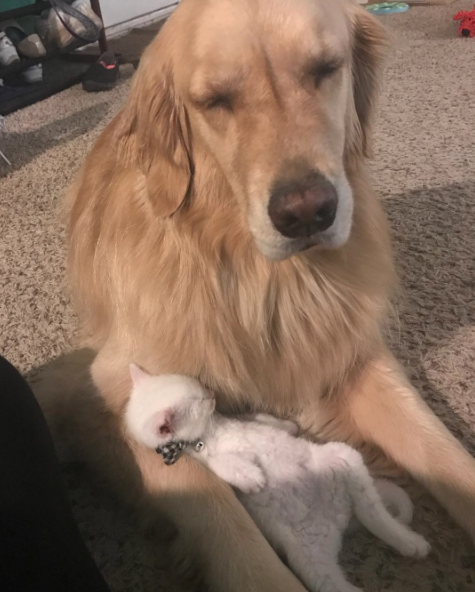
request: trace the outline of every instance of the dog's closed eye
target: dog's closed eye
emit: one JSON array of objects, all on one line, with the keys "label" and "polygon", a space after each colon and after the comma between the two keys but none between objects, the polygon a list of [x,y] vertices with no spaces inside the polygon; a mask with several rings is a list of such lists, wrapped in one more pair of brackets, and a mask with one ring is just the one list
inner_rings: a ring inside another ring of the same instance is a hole
[{"label": "dog's closed eye", "polygon": [[205,109],[209,111],[217,110],[221,110],[232,111],[233,106],[232,103],[232,99],[230,95],[226,95],[216,95],[212,97],[205,100],[202,104]]},{"label": "dog's closed eye", "polygon": [[327,59],[316,59],[311,61],[306,68],[306,78],[310,77],[311,81],[316,89],[327,79],[333,76],[341,67],[343,63],[343,60],[339,58],[329,58]]},{"label": "dog's closed eye", "polygon": [[196,106],[202,111],[207,112],[216,112],[223,111],[232,112],[235,101],[235,92],[230,90],[228,84],[224,89],[222,84],[214,84],[205,89],[199,89],[191,93],[191,97]]}]

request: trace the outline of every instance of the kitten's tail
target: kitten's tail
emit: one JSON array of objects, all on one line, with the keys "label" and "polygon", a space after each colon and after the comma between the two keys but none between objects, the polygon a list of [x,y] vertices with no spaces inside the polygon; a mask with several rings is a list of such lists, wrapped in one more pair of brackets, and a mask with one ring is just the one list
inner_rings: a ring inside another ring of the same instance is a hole
[{"label": "kitten's tail", "polygon": [[[359,453],[349,447],[341,452],[340,457],[345,463],[347,469],[345,477],[348,484],[348,491],[352,499],[356,516],[361,523],[376,536],[399,551],[402,555],[418,557],[425,557],[430,550],[430,546],[422,536],[412,531],[404,522],[412,512],[412,504],[404,492],[397,486],[388,482],[380,482],[376,485],[372,479]],[[400,519],[396,519],[389,513],[382,500],[386,497],[389,502],[397,507]]]},{"label": "kitten's tail", "polygon": [[385,506],[394,518],[395,517],[401,523],[408,525],[412,522],[414,509],[413,504],[407,493],[403,489],[392,482],[385,479],[375,479],[374,485],[382,500]]}]

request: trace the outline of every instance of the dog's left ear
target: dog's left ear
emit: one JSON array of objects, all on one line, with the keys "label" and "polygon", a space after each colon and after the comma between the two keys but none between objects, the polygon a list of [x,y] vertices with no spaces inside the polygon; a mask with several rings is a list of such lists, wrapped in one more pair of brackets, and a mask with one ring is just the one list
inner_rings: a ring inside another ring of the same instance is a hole
[{"label": "dog's left ear", "polygon": [[120,115],[120,123],[117,133],[118,140],[126,144],[124,150],[142,173],[145,184],[145,194],[157,217],[169,217],[186,202],[191,190],[194,169],[191,144],[191,133],[187,111],[175,90],[173,78],[173,67],[171,58],[166,59],[168,49],[161,39],[161,33],[144,53],[134,79],[127,104]]},{"label": "dog's left ear", "polygon": [[371,157],[372,141],[371,127],[373,110],[378,88],[381,67],[387,44],[387,37],[384,29],[375,18],[364,9],[356,5],[352,5],[350,14],[352,29],[352,68],[354,109],[350,108],[350,112],[348,127],[347,150],[350,155],[364,157]]}]

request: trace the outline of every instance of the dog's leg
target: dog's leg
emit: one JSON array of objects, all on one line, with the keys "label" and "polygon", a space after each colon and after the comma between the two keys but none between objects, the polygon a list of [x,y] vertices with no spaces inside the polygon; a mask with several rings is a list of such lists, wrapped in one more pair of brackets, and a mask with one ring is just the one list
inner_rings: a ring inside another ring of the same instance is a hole
[{"label": "dog's leg", "polygon": [[[278,558],[228,486],[198,462],[184,457],[172,466],[166,466],[158,454],[125,437],[123,413],[131,388],[128,366],[112,353],[106,355],[99,353],[92,366],[92,378],[99,392],[78,388],[74,396],[68,396],[68,409],[61,408],[63,418],[69,423],[68,432],[75,437],[72,443],[75,455],[88,464],[96,474],[129,504],[140,512],[146,521],[158,522],[161,517],[166,517],[173,522],[179,535],[170,546],[173,553],[178,543],[180,563],[176,567],[188,568],[190,561],[203,575],[207,590],[214,592],[304,592],[304,588]],[[52,418],[54,401],[65,403],[62,396],[55,396],[51,389],[61,392],[67,386],[71,390],[67,375],[63,376],[57,387],[48,382],[48,376],[43,376],[35,386],[40,399],[44,399],[43,393],[48,390],[48,416]],[[60,377],[59,367],[50,377]]]},{"label": "dog's leg", "polygon": [[338,418],[336,423],[350,440],[374,443],[429,490],[471,536],[475,540],[475,460],[450,433],[425,403],[406,377],[401,367],[390,353],[386,354],[367,366],[356,380],[338,398],[336,406],[332,411],[333,416]]}]

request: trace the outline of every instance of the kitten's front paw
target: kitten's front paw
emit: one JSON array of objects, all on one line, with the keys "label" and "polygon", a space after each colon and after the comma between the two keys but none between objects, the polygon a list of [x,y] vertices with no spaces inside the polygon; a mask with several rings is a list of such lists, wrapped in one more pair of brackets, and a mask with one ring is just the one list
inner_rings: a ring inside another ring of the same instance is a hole
[{"label": "kitten's front paw", "polygon": [[253,477],[253,482],[249,492],[257,493],[263,489],[266,483],[266,479],[264,473],[259,467],[255,466],[253,468],[255,469]]},{"label": "kitten's front paw", "polygon": [[409,557],[422,558],[426,557],[430,553],[431,547],[424,537],[416,533],[408,533],[411,535],[406,538],[405,542],[398,547],[398,549],[402,555]]},{"label": "kitten's front paw", "polygon": [[243,477],[242,484],[239,488],[243,493],[258,493],[265,485],[266,481],[265,476],[262,470],[258,465],[254,464],[250,464],[246,469],[246,473]]},{"label": "kitten's front paw", "polygon": [[297,436],[299,432],[299,428],[297,424],[294,422],[290,420],[282,420],[281,423],[281,428],[283,429],[289,434],[293,436]]},{"label": "kitten's front paw", "polygon": [[297,435],[299,431],[298,425],[294,422],[290,420],[283,420],[270,415],[269,414],[259,413],[253,418],[257,421],[264,424],[269,425],[287,432],[288,433],[293,436]]}]

